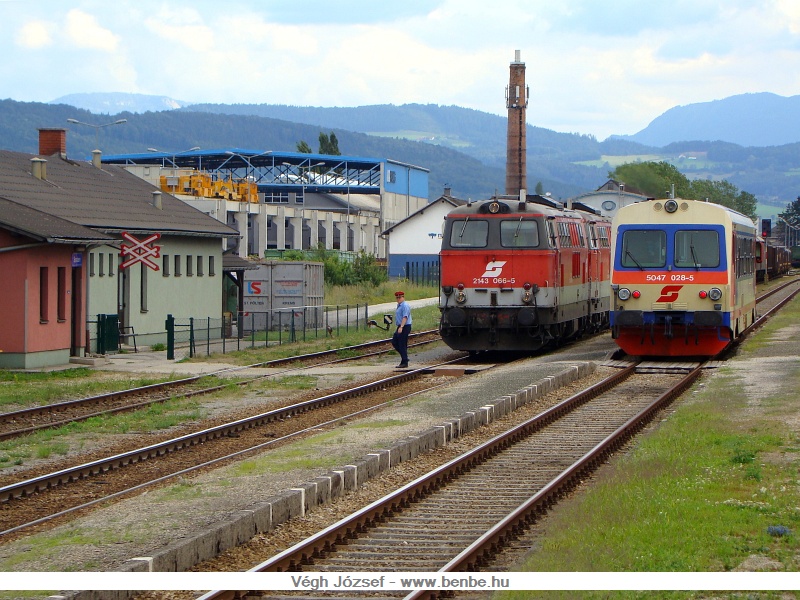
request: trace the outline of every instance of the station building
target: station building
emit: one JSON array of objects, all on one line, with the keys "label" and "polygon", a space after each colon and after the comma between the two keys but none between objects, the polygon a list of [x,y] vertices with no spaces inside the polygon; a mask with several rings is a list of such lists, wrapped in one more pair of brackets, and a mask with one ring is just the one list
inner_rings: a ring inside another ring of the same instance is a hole
[{"label": "station building", "polygon": [[84,357],[91,347],[98,322],[108,315],[115,339],[120,331],[143,336],[142,343],[153,343],[146,338],[152,331],[163,337],[166,314],[203,318],[222,315],[223,248],[238,232],[118,166],[102,164],[97,154],[91,162],[69,160],[66,151],[66,129],[39,129],[39,155],[0,150],[0,279],[4,287],[0,300],[0,368],[35,368],[61,364]]}]

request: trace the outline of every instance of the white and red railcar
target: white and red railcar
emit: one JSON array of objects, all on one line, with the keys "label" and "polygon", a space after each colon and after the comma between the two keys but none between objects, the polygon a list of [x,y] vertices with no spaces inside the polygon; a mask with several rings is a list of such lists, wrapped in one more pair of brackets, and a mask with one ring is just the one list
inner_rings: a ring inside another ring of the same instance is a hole
[{"label": "white and red railcar", "polygon": [[610,304],[610,221],[583,205],[567,208],[542,196],[528,196],[524,201],[514,197],[502,197],[466,205],[453,210],[445,218],[440,264],[440,333],[447,345],[454,349],[475,352],[490,350],[513,351],[536,351],[548,345],[607,327]]},{"label": "white and red railcar", "polygon": [[724,206],[695,200],[668,199],[644,201],[620,208],[613,220],[612,239],[613,266],[611,279],[614,305],[611,314],[612,337],[628,355],[669,357],[680,356],[714,356],[742,333],[756,318],[755,295],[756,273],[758,264],[757,229],[749,218]]}]

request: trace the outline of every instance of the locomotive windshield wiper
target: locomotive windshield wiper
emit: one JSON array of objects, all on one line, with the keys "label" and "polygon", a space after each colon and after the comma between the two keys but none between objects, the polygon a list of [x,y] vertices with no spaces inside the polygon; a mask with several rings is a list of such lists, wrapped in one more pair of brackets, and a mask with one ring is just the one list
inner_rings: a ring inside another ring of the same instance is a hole
[{"label": "locomotive windshield wiper", "polygon": [[695,251],[693,244],[690,244],[690,250],[691,254],[694,264],[696,270],[699,270],[700,266],[696,256]]},{"label": "locomotive windshield wiper", "polygon": [[464,233],[468,222],[469,221],[469,217],[468,215],[465,219],[464,224],[461,231],[459,235],[459,238],[463,238]]},{"label": "locomotive windshield wiper", "polygon": [[514,236],[515,240],[519,235],[519,234],[523,217],[520,217]]},{"label": "locomotive windshield wiper", "polygon": [[636,260],[630,251],[630,250],[626,249],[625,251],[625,255],[629,257],[639,268],[640,270],[644,270],[643,266]]}]

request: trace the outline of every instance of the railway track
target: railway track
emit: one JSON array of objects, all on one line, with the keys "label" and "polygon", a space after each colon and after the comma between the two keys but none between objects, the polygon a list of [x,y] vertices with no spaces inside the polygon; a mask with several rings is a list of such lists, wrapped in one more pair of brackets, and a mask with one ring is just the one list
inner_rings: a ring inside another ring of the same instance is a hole
[{"label": "railway track", "polygon": [[[444,385],[437,377],[430,384],[425,381],[425,375],[440,364],[404,372],[333,393],[307,400],[142,447],[32,477],[0,487],[0,540],[98,504],[164,481],[276,446],[296,437],[343,420],[352,419],[403,398]],[[465,357],[444,364],[463,362]]]},{"label": "railway track", "polygon": [[[245,378],[235,383],[241,387],[268,377],[284,376],[290,373],[317,366],[353,361],[384,354],[392,350],[390,340],[379,340],[358,345],[223,369],[204,375],[144,386],[46,405],[38,406],[0,414],[0,440],[10,439],[75,422],[84,421],[95,417],[139,410],[176,398],[186,398],[213,393],[223,389],[226,385],[203,385],[203,379],[209,376],[223,377],[242,374]],[[440,340],[435,329],[414,334],[410,347],[423,345]],[[285,366],[289,368],[273,373],[247,378],[247,372],[257,368],[279,368]],[[355,353],[347,357],[336,357],[342,353]]]},{"label": "railway track", "polygon": [[[699,367],[682,375],[636,375],[636,365],[632,365],[484,443],[305,540],[251,568],[252,572],[280,571],[350,572],[392,571],[421,572],[478,571],[492,564],[493,558],[551,506],[583,480],[695,381],[703,369]],[[214,591],[202,596],[202,600],[243,597],[247,591]]]}]

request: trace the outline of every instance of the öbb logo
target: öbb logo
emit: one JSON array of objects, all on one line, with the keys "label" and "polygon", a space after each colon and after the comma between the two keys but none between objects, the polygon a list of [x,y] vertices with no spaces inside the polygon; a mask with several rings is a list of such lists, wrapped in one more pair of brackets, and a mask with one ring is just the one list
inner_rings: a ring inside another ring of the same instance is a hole
[{"label": "\u00f6bb logo", "polygon": [[681,285],[668,285],[663,287],[661,291],[661,296],[655,302],[673,302],[677,300],[679,294],[679,290],[684,286]]},{"label": "\u00f6bb logo", "polygon": [[503,266],[505,265],[507,261],[491,261],[486,264],[484,275],[483,273],[482,278],[494,277],[498,277],[501,275]]}]

